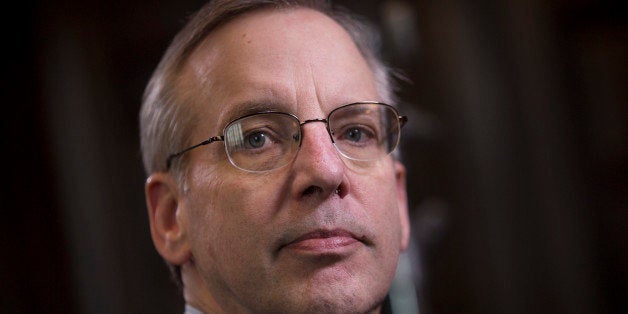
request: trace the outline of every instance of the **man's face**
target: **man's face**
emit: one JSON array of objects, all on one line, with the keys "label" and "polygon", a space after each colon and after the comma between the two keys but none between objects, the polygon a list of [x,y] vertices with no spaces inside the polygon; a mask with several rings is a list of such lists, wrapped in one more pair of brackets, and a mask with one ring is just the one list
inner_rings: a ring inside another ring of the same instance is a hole
[{"label": "man's face", "polygon": [[[333,145],[323,123],[310,123],[303,126],[302,146],[293,162],[281,168],[263,173],[246,172],[231,165],[220,142],[189,151],[186,187],[178,203],[192,257],[189,263],[202,284],[202,291],[186,291],[186,296],[196,300],[198,304],[217,303],[229,312],[244,308],[273,312],[330,311],[368,311],[385,297],[395,272],[399,254],[408,243],[408,226],[403,167],[390,157],[367,163],[356,163],[341,157]],[[373,73],[345,31],[328,17],[306,8],[278,11],[259,11],[239,17],[214,32],[192,54],[184,71],[182,89],[194,100],[189,104],[198,119],[190,142],[198,142],[220,133],[227,123],[256,107],[296,114],[301,121],[326,117],[331,110],[347,103],[379,99]]]}]

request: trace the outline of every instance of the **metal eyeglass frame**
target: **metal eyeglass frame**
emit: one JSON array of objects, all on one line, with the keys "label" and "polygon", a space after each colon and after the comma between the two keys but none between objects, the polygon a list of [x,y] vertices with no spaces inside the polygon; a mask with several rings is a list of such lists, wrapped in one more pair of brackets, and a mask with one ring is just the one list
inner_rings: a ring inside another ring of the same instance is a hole
[{"label": "metal eyeglass frame", "polygon": [[[299,128],[302,128],[304,124],[315,122],[321,122],[326,124],[327,131],[331,138],[332,143],[334,143],[329,124],[329,118],[335,111],[349,106],[363,104],[371,104],[382,105],[392,109],[399,120],[399,132],[408,120],[407,116],[400,116],[396,108],[385,103],[373,101],[360,101],[362,102],[357,102],[346,104],[336,108],[329,113],[325,119],[318,118],[316,119],[309,119],[302,122],[296,115],[278,111],[264,111],[250,114],[239,117],[227,123],[223,131],[224,135],[226,128],[236,121],[244,118],[262,113],[276,113],[285,114],[294,117],[299,123]],[[197,144],[191,146],[173,154],[169,155],[166,161],[166,170],[170,169],[174,159],[179,157],[189,151],[201,146],[207,145],[217,141],[225,141],[225,136],[221,135],[219,136],[213,136]],[[302,136],[299,140],[299,148],[301,147],[302,141]],[[395,149],[398,143],[397,142],[391,153]],[[240,167],[236,166],[237,168],[241,169]]]}]

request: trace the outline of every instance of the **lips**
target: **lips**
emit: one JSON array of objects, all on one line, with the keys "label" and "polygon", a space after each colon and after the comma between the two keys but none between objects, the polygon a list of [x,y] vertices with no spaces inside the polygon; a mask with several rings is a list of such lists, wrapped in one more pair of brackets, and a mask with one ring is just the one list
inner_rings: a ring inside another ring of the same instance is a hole
[{"label": "lips", "polygon": [[326,230],[319,229],[302,235],[282,247],[288,249],[316,253],[323,253],[328,252],[332,253],[361,243],[361,239],[350,232],[342,229]]}]

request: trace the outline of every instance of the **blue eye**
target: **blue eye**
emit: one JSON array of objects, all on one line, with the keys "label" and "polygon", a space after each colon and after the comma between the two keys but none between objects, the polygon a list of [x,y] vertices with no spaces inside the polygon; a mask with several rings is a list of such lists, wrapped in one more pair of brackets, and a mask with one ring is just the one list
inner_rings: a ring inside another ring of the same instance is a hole
[{"label": "blue eye", "polygon": [[348,140],[355,142],[359,142],[362,138],[363,134],[363,131],[357,128],[352,128],[347,130],[346,129],[344,137]]},{"label": "blue eye", "polygon": [[247,141],[249,146],[253,148],[259,148],[263,147],[266,141],[266,134],[265,134],[261,132],[255,132],[247,137]]}]

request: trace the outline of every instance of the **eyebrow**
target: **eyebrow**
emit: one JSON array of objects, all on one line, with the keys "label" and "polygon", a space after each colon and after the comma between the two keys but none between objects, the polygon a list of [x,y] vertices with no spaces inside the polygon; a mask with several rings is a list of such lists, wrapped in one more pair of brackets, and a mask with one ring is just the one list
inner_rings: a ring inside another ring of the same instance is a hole
[{"label": "eyebrow", "polygon": [[222,122],[225,125],[241,117],[252,114],[267,112],[289,112],[288,107],[290,107],[285,104],[279,103],[275,101],[260,101],[257,100],[253,101],[247,101],[233,105],[227,112],[223,114],[224,118]]}]

